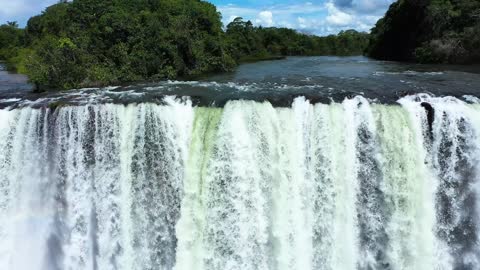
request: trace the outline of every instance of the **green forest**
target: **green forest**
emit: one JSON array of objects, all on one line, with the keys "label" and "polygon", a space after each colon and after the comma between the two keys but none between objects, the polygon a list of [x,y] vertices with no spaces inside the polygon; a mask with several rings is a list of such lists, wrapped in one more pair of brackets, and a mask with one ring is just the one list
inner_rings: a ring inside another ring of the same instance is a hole
[{"label": "green forest", "polygon": [[380,19],[372,30],[368,54],[374,58],[387,60],[406,61],[414,61],[422,63],[453,63],[464,64],[480,62],[480,0],[399,0],[390,6],[384,18]]},{"label": "green forest", "polygon": [[30,18],[25,28],[19,28],[15,22],[9,22],[0,26],[0,59],[7,63],[8,68],[27,75],[38,91],[54,89],[66,89],[91,86],[98,86],[131,82],[181,78],[214,72],[232,71],[240,62],[263,60],[295,55],[361,55],[368,45],[370,35],[353,30],[343,31],[336,35],[321,37],[299,33],[292,29],[255,27],[251,22],[238,17],[226,26],[222,26],[221,15],[213,4],[198,0],[75,0],[70,2],[62,1],[47,8],[42,14]]},{"label": "green forest", "polygon": [[238,17],[227,25],[222,25],[221,15],[213,4],[198,0],[75,0],[60,2],[47,8],[42,14],[30,18],[26,26],[22,28],[15,22],[8,22],[0,26],[0,61],[4,61],[8,68],[27,75],[38,90],[62,89],[190,77],[209,73],[230,71],[243,62],[275,59],[287,56],[340,55],[358,55],[365,54],[376,59],[428,63],[459,63],[464,64],[480,62],[480,0],[399,0],[391,5],[384,17],[377,22],[370,34],[353,30],[343,31],[335,35],[321,37],[298,32],[292,29],[254,26],[251,22]]}]

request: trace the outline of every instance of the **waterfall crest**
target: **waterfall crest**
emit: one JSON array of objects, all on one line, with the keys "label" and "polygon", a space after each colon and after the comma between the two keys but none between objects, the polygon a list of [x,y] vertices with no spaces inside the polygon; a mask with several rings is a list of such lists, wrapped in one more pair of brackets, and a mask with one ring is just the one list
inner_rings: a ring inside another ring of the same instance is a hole
[{"label": "waterfall crest", "polygon": [[230,101],[222,108],[194,107],[190,101],[167,97],[162,105],[147,103],[124,105],[106,104],[33,109],[29,107],[0,111],[0,269],[32,270],[125,269],[205,270],[372,269],[480,269],[480,151],[480,106],[455,99],[418,95],[403,98],[395,105],[374,104],[362,97],[346,99],[341,103],[312,104],[303,97],[296,98],[290,108],[275,108],[269,102]]}]

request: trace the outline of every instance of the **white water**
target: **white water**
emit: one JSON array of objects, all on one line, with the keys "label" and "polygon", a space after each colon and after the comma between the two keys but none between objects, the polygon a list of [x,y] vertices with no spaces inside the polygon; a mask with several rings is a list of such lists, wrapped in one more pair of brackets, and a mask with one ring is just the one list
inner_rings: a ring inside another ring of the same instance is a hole
[{"label": "white water", "polygon": [[[328,105],[320,104],[313,105],[303,98],[297,98],[291,108],[273,108],[270,104],[247,101],[231,101],[223,108],[194,108],[189,101],[166,100],[166,105],[144,104],[123,106],[110,104],[60,108],[56,110],[27,108],[0,111],[0,270],[156,269],[194,270],[311,269],[480,269],[480,164],[480,104],[467,104],[457,99],[417,96],[401,99],[398,105],[377,105],[359,97]],[[423,101],[430,103],[435,111],[430,128]]]}]

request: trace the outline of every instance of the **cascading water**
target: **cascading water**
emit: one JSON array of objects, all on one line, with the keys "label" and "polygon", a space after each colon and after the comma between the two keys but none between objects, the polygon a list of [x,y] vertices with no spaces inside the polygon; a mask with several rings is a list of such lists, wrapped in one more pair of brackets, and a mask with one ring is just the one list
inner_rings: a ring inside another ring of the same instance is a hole
[{"label": "cascading water", "polygon": [[25,108],[0,110],[0,269],[29,270],[130,269],[220,270],[347,269],[480,269],[480,105],[466,103],[454,98],[440,98],[418,95],[399,99],[400,105],[371,104],[367,99],[356,97],[340,103],[314,105],[304,98],[296,98],[290,108],[275,108],[268,102],[230,101],[222,108],[193,107],[190,101],[166,98],[163,105],[146,103],[125,105],[106,104],[37,109]]}]

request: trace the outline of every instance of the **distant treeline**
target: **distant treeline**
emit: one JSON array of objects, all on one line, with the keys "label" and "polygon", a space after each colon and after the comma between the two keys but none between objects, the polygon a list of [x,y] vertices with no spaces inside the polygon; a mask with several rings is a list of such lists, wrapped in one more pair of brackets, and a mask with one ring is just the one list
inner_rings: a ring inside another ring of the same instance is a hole
[{"label": "distant treeline", "polygon": [[368,45],[369,35],[366,33],[358,32],[354,30],[341,31],[338,35],[331,35],[323,37],[303,34],[291,29],[270,27],[268,28],[256,27],[249,21],[245,21],[241,18],[236,18],[234,21],[227,25],[225,38],[227,47],[230,54],[237,60],[273,55],[282,55],[286,56],[301,55],[362,55],[365,49]]},{"label": "distant treeline", "polygon": [[480,0],[399,0],[391,5],[384,18],[380,19],[372,30],[371,35],[371,42],[367,53],[372,57],[380,59],[403,61],[415,61],[425,63],[480,63]]},{"label": "distant treeline", "polygon": [[336,35],[321,37],[299,33],[291,29],[254,27],[251,22],[238,18],[223,29],[220,14],[212,4],[198,0],[75,0],[70,2],[64,1],[49,7],[40,15],[30,18],[25,29],[20,29],[14,21],[0,26],[0,60],[6,61],[9,68],[28,75],[31,81],[40,89],[63,89],[138,81],[185,77],[212,72],[221,72],[231,70],[242,61],[253,61],[291,55],[351,55],[362,54],[368,44],[368,34],[349,30]]}]

